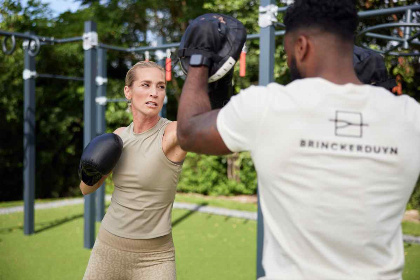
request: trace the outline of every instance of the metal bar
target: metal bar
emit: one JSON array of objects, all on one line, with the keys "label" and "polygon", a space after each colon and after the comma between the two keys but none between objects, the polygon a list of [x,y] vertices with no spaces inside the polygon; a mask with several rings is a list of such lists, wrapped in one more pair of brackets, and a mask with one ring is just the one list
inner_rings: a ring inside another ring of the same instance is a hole
[{"label": "metal bar", "polygon": [[28,32],[26,33],[13,32],[9,32],[1,30],[0,31],[0,35],[10,36],[14,36],[19,38],[32,40],[35,36],[36,37],[33,32],[29,33]]},{"label": "metal bar", "polygon": [[277,36],[284,36],[285,35],[285,31],[283,30],[279,31],[277,31],[274,33],[276,37]]},{"label": "metal bar", "polygon": [[416,4],[414,5],[412,5],[400,7],[391,8],[375,10],[367,11],[362,11],[358,13],[360,19],[361,18],[372,17],[374,16],[391,14],[404,12],[408,10],[420,10],[420,5]]},{"label": "metal bar", "polygon": [[288,6],[282,6],[284,7],[279,7],[278,10],[278,12],[285,12],[287,10]]},{"label": "metal bar", "polygon": [[130,52],[130,48],[119,47],[106,44],[100,43],[99,44],[99,48],[107,49],[112,50],[128,52]]},{"label": "metal bar", "polygon": [[[35,76],[28,75],[31,77],[25,77],[24,84],[24,106],[23,110],[24,114],[23,118],[24,122],[24,142],[23,146],[24,150],[23,166],[24,200],[24,234],[29,235],[34,233],[34,210],[35,188],[35,155],[36,157],[35,141]],[[24,50],[24,70],[35,73],[35,58],[29,54],[30,48],[29,43]],[[24,38],[31,38],[33,33],[27,32]]]},{"label": "metal bar", "polygon": [[259,33],[257,34],[253,34],[247,35],[247,40],[254,39],[259,39],[260,38],[260,34]]},{"label": "metal bar", "polygon": [[[258,39],[260,39],[260,35],[258,32],[257,34],[253,34],[247,35],[247,40]],[[278,36],[284,36],[285,32],[284,30],[279,30],[281,31],[275,31],[274,35],[277,37]]]},{"label": "metal bar", "polygon": [[[415,39],[420,36],[420,32],[416,33],[416,34],[412,36],[407,39],[400,42],[396,45],[392,47],[391,48],[384,51],[383,53],[386,54],[390,54],[392,53],[391,52],[399,47],[404,43],[404,44],[406,43],[408,44]],[[392,55],[396,55],[394,54],[392,54]]]},{"label": "metal bar", "polygon": [[[414,4],[414,5],[399,7],[389,8],[376,10],[366,11],[362,11],[358,12],[359,18],[373,17],[374,16],[391,14],[398,13],[406,12],[408,10],[420,10],[420,5]],[[278,12],[284,12],[287,10],[288,6],[284,6],[286,7],[280,7],[278,8]]]},{"label": "metal bar", "polygon": [[[408,49],[409,47],[409,42],[407,42],[408,38],[409,39],[411,31],[411,28],[407,26],[404,31],[404,37],[406,41],[405,40],[404,45],[404,49]],[[406,23],[411,23],[412,15],[412,10],[407,10],[406,13],[405,18],[406,16]]]},{"label": "metal bar", "polygon": [[383,39],[387,40],[392,41],[404,42],[405,40],[402,38],[398,37],[390,36],[374,33],[369,32],[365,34],[365,36],[373,38]]},{"label": "metal bar", "polygon": [[50,74],[37,74],[37,78],[50,78],[66,80],[80,81],[84,81],[84,78],[80,77],[74,77],[58,75]]},{"label": "metal bar", "polygon": [[165,45],[157,46],[140,47],[134,48],[130,48],[130,52],[139,52],[146,51],[157,50],[161,50],[171,48],[175,48],[179,47],[180,43],[178,41],[177,43],[163,44]]},{"label": "metal bar", "polygon": [[100,43],[99,46],[101,48],[119,51],[130,52],[139,52],[155,50],[161,50],[169,48],[174,48],[179,47],[179,43],[180,45],[179,41],[178,43],[164,44],[165,45],[155,46],[133,47],[129,48],[119,47]]},{"label": "metal bar", "polygon": [[262,211],[261,212],[260,197],[259,190],[257,190],[257,198],[258,196],[257,205],[257,256],[257,279],[266,275],[263,267],[262,264],[263,247],[264,239],[264,221]]},{"label": "metal bar", "polygon": [[420,42],[417,41],[413,42],[414,40],[415,39],[420,37],[420,32],[417,32],[416,34],[412,36],[407,39],[407,42],[416,44],[420,44]]},{"label": "metal bar", "polygon": [[405,53],[401,53],[389,52],[391,53],[387,53],[387,55],[398,56],[409,57],[420,56],[420,52],[415,52]]},{"label": "metal bar", "polygon": [[[161,110],[159,112],[159,116],[165,118],[166,118],[167,114],[166,110],[167,98],[165,95],[164,103]],[[166,54],[163,58],[159,58],[157,59],[158,61],[157,63],[164,68],[166,72]],[[163,36],[159,36],[157,39],[157,46],[162,45],[162,46],[166,44],[166,41],[164,37]]]},{"label": "metal bar", "polygon": [[[101,43],[99,44],[99,48],[107,49],[112,50],[128,52],[139,52],[157,50],[164,50],[170,48],[175,48],[179,47],[180,43],[181,42],[177,42],[175,43],[165,44],[154,46],[134,47],[129,48],[119,47]],[[251,35],[247,35],[247,40],[258,39],[260,38],[260,34],[249,34]],[[280,31],[275,31],[275,36],[283,36],[285,33],[284,29]]]},{"label": "metal bar", "polygon": [[[259,61],[259,84],[264,86],[274,81],[274,64],[275,42],[275,30],[274,25],[272,25],[264,28],[260,28],[260,39],[259,46],[260,50]],[[262,264],[263,249],[264,237],[264,226],[263,228],[264,221],[260,205],[260,192],[258,188],[258,200],[257,233],[257,262],[256,266],[257,274],[257,279],[266,275]],[[273,4],[273,5],[277,2],[274,0],[261,0],[260,5],[264,7]]]},{"label": "metal bar", "polygon": [[40,42],[55,43],[65,43],[70,42],[83,41],[83,37],[76,37],[60,39],[56,39],[51,37],[48,37],[38,36],[33,33],[30,35],[24,33],[14,32],[9,32],[2,30],[0,30],[0,35],[9,36],[14,36],[23,39],[28,39],[30,40],[35,38],[36,36]]},{"label": "metal bar", "polygon": [[112,99],[107,99],[106,103],[107,102],[108,103],[112,103],[125,102],[125,104],[128,100],[124,98],[125,99],[121,98],[116,98]]},{"label": "metal bar", "polygon": [[360,36],[371,31],[384,28],[399,27],[420,27],[420,23],[388,23],[384,24],[381,24],[370,27],[367,28],[358,33],[357,36]]},{"label": "metal bar", "polygon": [[83,41],[83,37],[76,37],[60,39],[56,39],[53,37],[45,37],[37,36],[40,41],[48,44],[55,44],[66,43],[70,42]]},{"label": "metal bar", "polygon": [[[98,75],[101,79],[102,83],[98,84],[97,97],[106,97],[107,83],[102,81],[107,78],[107,69],[106,50],[99,48],[98,51],[98,64],[97,62]],[[96,221],[101,222],[105,214],[105,181],[100,188],[96,192]],[[106,122],[105,115],[106,107],[96,103],[96,120],[97,118],[96,134],[99,135],[105,133],[106,127]]]},{"label": "metal bar", "polygon": [[72,42],[83,41],[83,37],[81,36],[79,37],[66,38],[62,39],[56,39],[55,38],[54,43],[67,43]]},{"label": "metal bar", "polygon": [[[96,50],[92,45],[90,47],[84,50],[84,87],[85,91],[84,96],[84,147],[86,147],[91,140],[96,136],[96,125],[95,120],[96,104],[95,100],[96,90],[95,77],[96,79]],[[89,249],[93,247],[95,238],[95,193],[83,196],[85,200],[84,207],[84,247]],[[86,21],[84,25],[84,33],[96,32],[96,24],[92,21]]]},{"label": "metal bar", "polygon": [[384,51],[384,54],[387,54],[392,51],[396,49],[401,46],[404,42],[399,42],[399,43]]}]

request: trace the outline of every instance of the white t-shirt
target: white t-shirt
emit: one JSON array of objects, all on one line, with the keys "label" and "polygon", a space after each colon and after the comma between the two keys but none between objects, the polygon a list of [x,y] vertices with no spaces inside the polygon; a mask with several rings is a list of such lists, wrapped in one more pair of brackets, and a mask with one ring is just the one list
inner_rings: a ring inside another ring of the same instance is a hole
[{"label": "white t-shirt", "polygon": [[320,78],[297,80],[286,86],[273,83],[265,87],[253,86],[236,95],[220,112],[217,119],[217,128],[224,142],[231,151],[250,151],[257,170],[261,208],[264,219],[263,265],[266,274],[265,279],[401,279],[404,262],[404,253],[401,224],[405,208],[420,172],[420,105],[409,96],[396,97],[384,89],[367,85],[337,85]]}]

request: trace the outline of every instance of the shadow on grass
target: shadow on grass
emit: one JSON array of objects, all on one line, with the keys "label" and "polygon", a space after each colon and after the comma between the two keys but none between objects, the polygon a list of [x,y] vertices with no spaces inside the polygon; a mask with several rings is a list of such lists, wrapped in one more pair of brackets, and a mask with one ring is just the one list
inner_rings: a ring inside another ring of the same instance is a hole
[{"label": "shadow on grass", "polygon": [[[35,223],[35,232],[36,234],[55,227],[59,226],[63,224],[83,217],[83,213],[79,214],[70,216],[63,218],[41,223]],[[16,226],[7,228],[0,228],[0,234],[9,233],[14,231],[15,230],[22,230],[23,232],[23,225],[18,225],[20,226]]]},{"label": "shadow on grass", "polygon": [[207,205],[207,203],[201,203],[194,208],[194,209],[189,211],[185,214],[173,221],[172,222],[172,227],[174,227],[184,220],[188,218],[190,216],[195,213],[202,207]]},{"label": "shadow on grass", "polygon": [[35,233],[39,233],[44,231],[58,226],[71,221],[81,218],[85,215],[83,213],[81,214],[74,215],[48,222],[40,223],[42,224],[37,224],[37,229],[35,229]]}]

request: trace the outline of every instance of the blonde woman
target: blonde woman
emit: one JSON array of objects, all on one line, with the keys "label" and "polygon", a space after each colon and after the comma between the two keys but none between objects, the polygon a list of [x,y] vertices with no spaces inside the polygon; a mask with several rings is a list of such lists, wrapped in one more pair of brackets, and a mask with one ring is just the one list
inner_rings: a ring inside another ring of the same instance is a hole
[{"label": "blonde woman", "polygon": [[[123,141],[121,156],[113,170],[113,179],[115,187],[110,206],[102,222],[85,274],[83,279],[176,279],[175,262],[175,254],[171,231],[171,213],[179,176],[186,153],[180,147],[177,140],[177,124],[159,116],[159,112],[162,108],[166,92],[165,70],[156,63],[142,61],[134,65],[126,75],[124,91],[125,97],[129,100],[133,121],[129,126],[116,129],[112,135],[117,134]],[[83,180],[80,184],[81,191],[84,195],[94,192],[103,182],[108,175],[104,175],[99,181],[92,186],[87,185]]]}]

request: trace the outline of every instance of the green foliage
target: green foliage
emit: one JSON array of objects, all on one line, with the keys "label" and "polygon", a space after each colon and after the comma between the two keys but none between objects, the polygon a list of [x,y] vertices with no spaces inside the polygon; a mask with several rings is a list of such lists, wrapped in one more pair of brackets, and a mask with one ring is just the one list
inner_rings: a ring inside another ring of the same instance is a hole
[{"label": "green foliage", "polygon": [[409,201],[408,206],[409,209],[416,209],[420,211],[420,177],[419,179],[414,190],[412,195]]},{"label": "green foliage", "polygon": [[227,163],[226,156],[215,156],[201,155],[193,153],[188,153],[183,165],[183,169],[178,186],[178,191],[185,192],[193,192],[208,195],[223,195],[246,194],[255,194],[257,185],[256,178],[256,173],[251,159],[249,153],[241,153],[238,160],[241,166],[240,173],[240,182],[228,179],[226,175],[227,173]]},{"label": "green foliage", "polygon": [[[83,5],[75,12],[65,12],[55,17],[49,7],[38,0],[5,0],[0,2],[0,30],[22,32],[31,31],[38,35],[57,38],[79,37],[84,33],[84,21],[96,21],[100,42],[116,46],[135,47],[148,45],[152,37],[161,36],[168,42],[178,42],[187,26],[189,21],[201,14],[211,12],[228,14],[236,17],[243,22],[249,34],[259,33],[258,8],[260,1],[252,0],[236,0],[232,1],[216,0],[207,1],[191,0],[158,1],[108,0],[104,1],[78,0]],[[84,88],[81,82],[36,78],[36,198],[69,196],[79,194],[77,172],[78,161],[83,147],[83,108]],[[2,179],[1,200],[16,200],[22,198],[23,140],[23,78],[23,55],[21,40],[17,38],[17,47],[13,55],[0,55],[0,175]],[[226,157],[212,157],[190,154],[186,160],[180,186],[181,191],[209,194],[251,194],[256,192],[256,175],[249,154],[244,153],[239,156],[240,166],[240,182],[226,179]],[[40,54],[36,58],[36,72],[78,77],[83,77],[84,56],[81,42],[42,46]],[[109,50],[107,54],[107,98],[123,98],[124,77],[130,66],[143,58],[143,53],[118,52]],[[403,76],[403,92],[420,100],[420,68],[418,60],[410,58],[402,59],[387,57],[386,62],[391,74]],[[259,40],[247,40],[247,77],[238,77],[239,67],[235,67],[234,85],[236,93],[252,84],[259,84]],[[131,123],[131,115],[126,111],[126,103],[113,103],[106,106],[107,133]],[[282,38],[276,37],[274,78],[277,83],[287,84],[290,80]],[[169,120],[176,120],[178,102],[184,79],[183,75],[174,73],[172,82],[168,83],[167,92],[169,102],[167,106]],[[414,4],[415,0],[400,1],[372,0],[359,0],[359,9],[366,10]],[[363,19],[360,28],[390,21],[390,16]],[[358,40],[378,49],[387,44],[384,40],[363,37]],[[409,205],[419,205],[418,186]],[[391,35],[394,29],[377,31],[385,35]],[[395,20],[400,20],[403,15],[397,13]],[[279,6],[285,5],[285,1],[278,1]],[[282,21],[283,14],[279,14],[278,19]],[[176,65],[175,72],[180,69]]]}]

